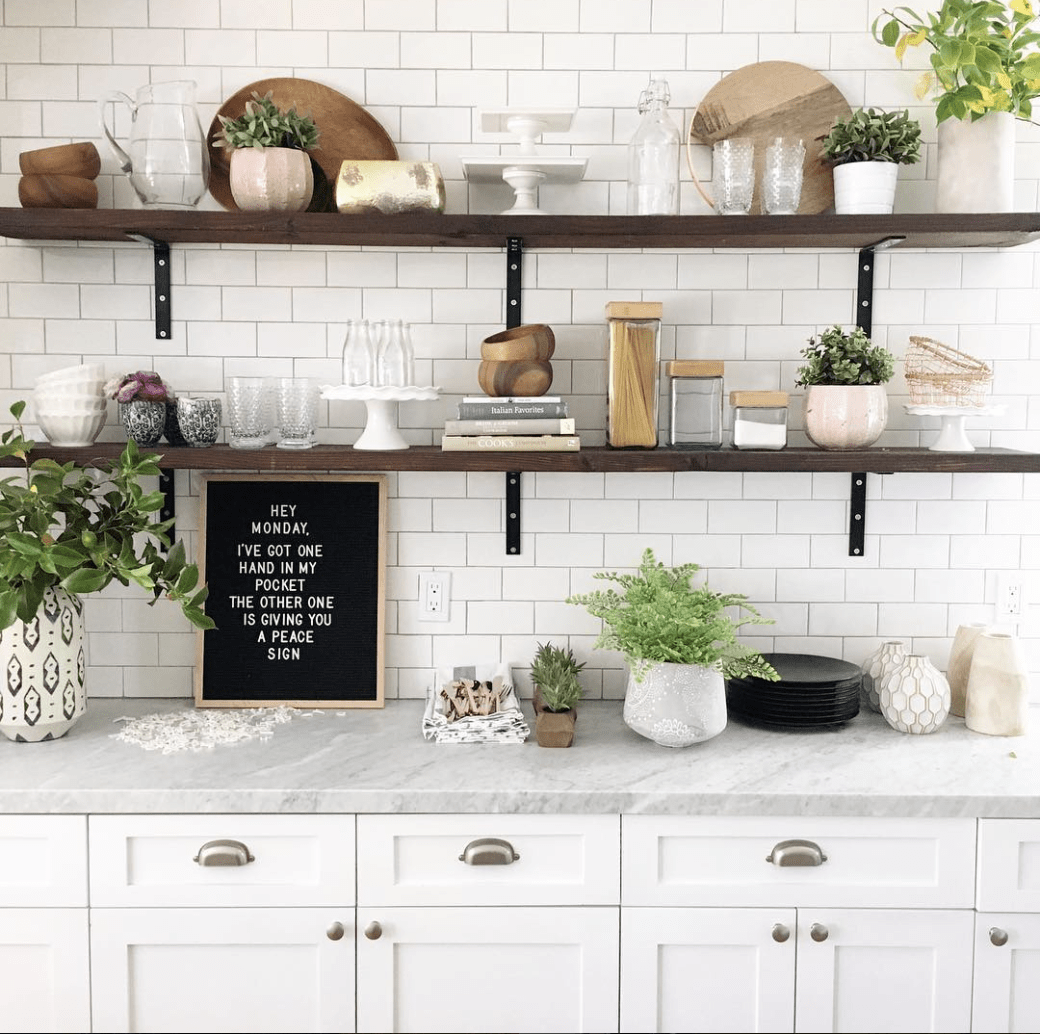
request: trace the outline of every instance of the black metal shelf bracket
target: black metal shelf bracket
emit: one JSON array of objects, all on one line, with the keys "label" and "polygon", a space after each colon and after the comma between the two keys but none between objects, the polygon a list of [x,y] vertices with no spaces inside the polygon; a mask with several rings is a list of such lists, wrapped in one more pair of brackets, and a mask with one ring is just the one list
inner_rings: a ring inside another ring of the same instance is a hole
[{"label": "black metal shelf bracket", "polygon": [[867,474],[863,472],[853,472],[851,476],[850,504],[849,546],[848,555],[859,557],[864,556],[865,540],[866,493]]},{"label": "black metal shelf bracket", "polygon": [[[506,257],[506,328],[519,327],[522,323],[522,265],[523,243],[520,236],[507,237]],[[521,551],[521,472],[506,472],[506,552],[510,555],[519,555]]]},{"label": "black metal shelf bracket", "polygon": [[[176,511],[175,502],[175,472],[173,468],[165,468],[160,467],[158,489],[163,493],[163,503],[160,508],[159,513],[160,522],[174,519]],[[167,532],[171,542],[176,538],[175,525],[171,525]]]},{"label": "black metal shelf bracket", "polygon": [[169,244],[141,234],[129,233],[130,238],[149,245],[153,247],[154,279],[155,335],[156,339],[169,340],[172,335],[170,252]]}]

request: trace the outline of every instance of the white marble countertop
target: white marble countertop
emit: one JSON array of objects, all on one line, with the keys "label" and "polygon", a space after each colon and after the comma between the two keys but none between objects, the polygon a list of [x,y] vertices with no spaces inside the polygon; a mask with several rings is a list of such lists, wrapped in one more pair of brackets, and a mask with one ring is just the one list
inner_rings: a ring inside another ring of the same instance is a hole
[{"label": "white marble countertop", "polygon": [[655,813],[661,814],[1040,817],[1040,730],[1022,738],[994,738],[971,733],[955,718],[931,736],[910,736],[895,732],[876,714],[863,713],[840,729],[805,733],[773,732],[731,723],[720,737],[678,751],[660,747],[630,731],[622,722],[620,702],[588,702],[580,708],[575,745],[568,749],[540,749],[532,737],[522,745],[440,745],[422,740],[420,701],[390,701],[385,709],[300,715],[277,727],[270,739],[165,755],[116,740],[118,718],[191,708],[191,702],[168,700],[90,700],[85,717],[62,740],[37,744],[0,741],[0,810],[6,813],[375,812]]}]

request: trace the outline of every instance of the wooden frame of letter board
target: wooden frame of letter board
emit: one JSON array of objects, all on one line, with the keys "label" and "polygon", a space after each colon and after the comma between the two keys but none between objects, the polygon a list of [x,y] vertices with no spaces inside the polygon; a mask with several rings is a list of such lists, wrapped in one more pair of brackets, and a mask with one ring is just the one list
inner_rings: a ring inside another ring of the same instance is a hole
[{"label": "wooden frame of letter board", "polygon": [[[386,476],[381,474],[213,474],[201,475],[199,546],[200,581],[206,582],[207,556],[207,519],[208,487],[211,482],[264,482],[285,484],[291,493],[292,482],[321,482],[330,484],[375,483],[378,488],[378,513],[375,530],[378,546],[375,583],[366,586],[374,596],[376,643],[373,695],[359,699],[346,699],[282,696],[278,699],[219,699],[206,695],[205,662],[208,642],[217,642],[221,629],[197,632],[197,650],[194,676],[195,704],[199,707],[244,707],[291,706],[305,708],[379,708],[384,706],[386,538],[387,487]],[[337,524],[328,530],[328,536],[337,535],[338,541],[350,543],[355,537],[357,516],[345,508],[337,514]],[[283,685],[293,686],[291,666],[276,670]],[[210,601],[222,587],[210,585]],[[336,668],[331,668],[329,682],[335,678]],[[279,503],[284,495],[271,500]]]}]

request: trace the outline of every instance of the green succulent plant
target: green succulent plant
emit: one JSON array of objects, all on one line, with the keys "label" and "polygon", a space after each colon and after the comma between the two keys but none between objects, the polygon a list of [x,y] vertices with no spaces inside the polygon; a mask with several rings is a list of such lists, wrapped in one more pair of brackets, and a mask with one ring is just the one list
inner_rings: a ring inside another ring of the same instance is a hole
[{"label": "green succulent plant", "polygon": [[310,116],[300,115],[293,106],[283,113],[273,101],[271,91],[262,97],[254,90],[251,100],[246,102],[244,114],[236,118],[218,117],[222,126],[222,133],[214,142],[215,146],[233,149],[252,147],[259,149],[270,147],[282,147],[303,150],[317,149],[320,132]]},{"label": "green succulent plant", "polygon": [[544,705],[550,711],[559,712],[571,710],[583,696],[578,676],[586,664],[577,662],[571,650],[555,647],[550,642],[539,644],[531,669],[531,679],[539,688]]},{"label": "green succulent plant", "polygon": [[857,326],[847,333],[837,324],[820,334],[818,341],[814,336],[800,355],[807,363],[798,369],[796,382],[797,386],[859,384],[864,385],[881,384],[890,380],[894,372],[894,357],[885,347],[873,344],[864,331]]},{"label": "green succulent plant", "polygon": [[[600,590],[568,597],[566,603],[584,606],[590,614],[603,620],[603,627],[594,647],[622,651],[636,681],[641,681],[649,667],[660,662],[698,665],[716,669],[728,678],[756,676],[775,682],[779,676],[758,650],[737,643],[736,631],[745,624],[772,624],[747,602],[746,595],[716,593],[706,585],[694,588],[690,581],[700,566],[691,562],[671,568],[656,560],[652,549],[645,549],[637,573],[599,572],[593,577],[617,583],[621,590]],[[746,617],[732,617],[726,612],[732,607],[748,612]]]},{"label": "green succulent plant", "polygon": [[938,124],[949,118],[976,120],[991,111],[1010,112],[1020,119],[1031,120],[1033,100],[1040,95],[1040,53],[1036,50],[1040,35],[1033,27],[1038,15],[1031,0],[944,0],[939,10],[924,17],[906,6],[883,10],[871,25],[875,41],[892,48],[901,62],[909,47],[931,46],[930,62],[932,69],[923,76],[917,93],[922,98],[931,93],[937,96],[935,115]]},{"label": "green succulent plant", "polygon": [[[159,475],[158,454],[141,453],[131,439],[120,457],[103,472],[45,458],[30,460],[35,443],[25,438],[20,420],[26,403],[20,401],[9,407],[16,424],[0,436],[0,459],[11,458],[25,467],[20,474],[0,479],[0,630],[19,620],[32,621],[47,588],[59,586],[76,595],[99,591],[115,580],[124,585],[135,584],[153,595],[152,604],[163,594],[179,604],[185,617],[198,628],[213,628],[215,623],[200,609],[209,590],[198,587],[198,565],[186,563],[183,542],[171,546],[167,534],[173,520],[155,522],[152,517],[162,504],[161,492],[145,493],[139,479]],[[169,549],[163,556],[160,545]]]},{"label": "green succulent plant", "polygon": [[911,117],[908,110],[888,112],[867,108],[853,112],[847,118],[838,118],[823,141],[822,156],[833,165],[870,161],[879,161],[900,164],[912,164],[920,161],[920,123]]}]

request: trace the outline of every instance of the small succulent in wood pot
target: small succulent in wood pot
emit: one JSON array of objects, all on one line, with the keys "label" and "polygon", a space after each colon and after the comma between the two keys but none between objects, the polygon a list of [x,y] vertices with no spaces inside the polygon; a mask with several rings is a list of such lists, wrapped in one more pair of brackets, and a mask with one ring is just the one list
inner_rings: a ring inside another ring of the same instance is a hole
[{"label": "small succulent in wood pot", "polygon": [[582,689],[578,676],[585,665],[576,660],[571,650],[556,647],[550,642],[539,644],[531,669],[531,678],[535,686],[536,738],[541,746],[568,747],[573,742],[576,704],[581,699]]}]

